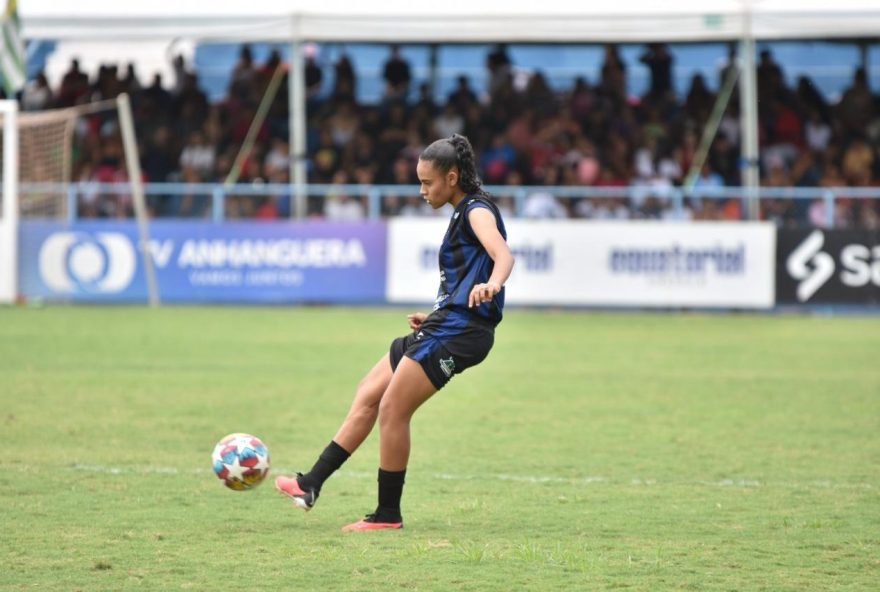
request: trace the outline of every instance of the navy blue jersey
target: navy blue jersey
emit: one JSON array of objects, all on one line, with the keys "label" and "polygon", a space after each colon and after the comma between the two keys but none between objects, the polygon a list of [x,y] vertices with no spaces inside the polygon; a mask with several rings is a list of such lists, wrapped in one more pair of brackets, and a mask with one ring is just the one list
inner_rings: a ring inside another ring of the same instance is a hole
[{"label": "navy blue jersey", "polygon": [[[495,218],[497,228],[502,237],[507,238],[506,231],[498,208],[487,197],[467,195],[457,205],[452,216],[439,252],[440,284],[433,312],[426,321],[429,325],[422,327],[439,338],[438,330],[460,330],[472,320],[482,321],[493,327],[501,321],[504,302],[504,287],[489,301],[472,308],[468,307],[469,294],[474,286],[488,281],[494,268],[493,261],[474,233],[468,218],[469,212],[475,208],[484,208],[490,211]],[[439,321],[443,329],[435,325]]]}]

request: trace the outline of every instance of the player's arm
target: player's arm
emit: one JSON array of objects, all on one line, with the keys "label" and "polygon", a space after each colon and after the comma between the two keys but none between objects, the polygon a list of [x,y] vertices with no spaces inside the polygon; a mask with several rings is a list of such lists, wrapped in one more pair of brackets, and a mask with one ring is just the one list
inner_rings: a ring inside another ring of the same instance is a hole
[{"label": "player's arm", "polygon": [[495,217],[488,209],[481,207],[475,207],[468,212],[468,220],[475,235],[494,262],[493,272],[486,283],[474,285],[469,297],[469,306],[471,307],[490,301],[499,292],[511,273],[514,263],[514,258],[507,243],[498,230]]}]

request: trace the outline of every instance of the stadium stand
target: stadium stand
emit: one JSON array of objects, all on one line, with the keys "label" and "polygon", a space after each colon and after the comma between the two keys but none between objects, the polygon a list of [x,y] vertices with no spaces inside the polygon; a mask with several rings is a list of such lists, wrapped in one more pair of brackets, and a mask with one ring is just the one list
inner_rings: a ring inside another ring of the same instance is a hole
[{"label": "stadium stand", "polygon": [[[702,74],[695,72],[687,89],[676,95],[670,80],[672,60],[663,45],[651,44],[639,58],[652,74],[646,92],[638,96],[626,89],[626,63],[613,45],[606,46],[601,71],[595,81],[582,76],[562,91],[552,87],[540,70],[525,78],[515,72],[503,46],[486,55],[486,88],[474,88],[466,75],[449,95],[437,101],[426,84],[406,93],[412,77],[405,60],[393,49],[381,77],[387,93],[376,103],[357,101],[357,74],[344,52],[335,64],[332,80],[308,62],[308,182],[335,184],[415,184],[415,162],[422,148],[435,139],[456,132],[468,135],[477,151],[484,181],[490,185],[535,186],[646,187],[635,199],[603,198],[560,201],[540,190],[530,193],[521,214],[534,217],[663,218],[670,212],[666,194],[684,180],[716,96]],[[56,89],[39,75],[20,93],[22,109],[37,110],[117,97],[122,91],[131,94],[145,175],[148,182],[213,183],[225,180],[281,56],[275,52],[259,64],[243,44],[223,99],[210,101],[197,76],[181,59],[175,63],[175,80],[167,81],[158,76],[141,86],[133,65],[124,71],[108,65],[89,75],[74,62]],[[770,51],[762,52],[757,68],[761,143],[761,185],[769,187],[871,187],[880,184],[880,113],[863,69],[857,68],[839,100],[829,101],[805,75],[790,86]],[[125,176],[114,115],[101,114],[83,120],[77,130],[73,178],[82,184],[115,182]],[[243,183],[288,183],[288,84],[282,83],[238,179]],[[697,196],[740,184],[738,93],[734,93],[697,183]],[[761,216],[783,226],[819,225],[824,211],[820,200],[763,199]],[[309,216],[353,220],[367,216],[366,198],[342,193],[310,198]],[[880,227],[880,200],[849,199],[837,194],[834,227]],[[206,196],[183,194],[150,197],[151,214],[158,217],[204,217],[211,207]],[[227,218],[272,218],[289,215],[288,198],[267,196],[259,199],[229,198],[225,213]],[[687,203],[687,217],[710,220],[741,219],[740,201],[695,198]],[[132,214],[111,195],[93,195],[77,204],[81,217],[124,217]],[[425,214],[421,200],[388,196],[381,203],[383,216]],[[498,195],[503,207],[511,209],[510,197]]]}]

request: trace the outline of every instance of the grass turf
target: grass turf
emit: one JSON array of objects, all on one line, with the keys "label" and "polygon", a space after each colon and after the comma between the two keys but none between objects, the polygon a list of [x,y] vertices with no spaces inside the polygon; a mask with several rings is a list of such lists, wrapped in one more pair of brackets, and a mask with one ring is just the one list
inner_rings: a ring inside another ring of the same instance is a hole
[{"label": "grass turf", "polygon": [[485,363],[457,378],[415,415],[414,446],[404,494],[404,531],[343,534],[338,528],[374,508],[377,441],[375,433],[328,483],[314,512],[302,514],[267,483],[250,493],[229,492],[209,471],[213,443],[230,431],[259,434],[271,449],[274,473],[308,468],[336,430],[361,375],[385,352],[390,339],[406,331],[404,311],[384,309],[51,307],[44,309],[0,308],[0,432],[7,447],[0,457],[0,589],[105,590],[136,589],[491,590],[872,590],[880,579],[880,319],[511,311],[497,333],[495,349]]}]

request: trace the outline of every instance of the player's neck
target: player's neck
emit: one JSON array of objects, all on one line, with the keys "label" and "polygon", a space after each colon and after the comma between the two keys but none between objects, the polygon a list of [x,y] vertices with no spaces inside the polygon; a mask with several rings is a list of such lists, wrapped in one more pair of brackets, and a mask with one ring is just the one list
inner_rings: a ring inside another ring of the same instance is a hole
[{"label": "player's neck", "polygon": [[453,207],[457,207],[462,200],[463,200],[466,195],[465,193],[461,192],[460,192],[450,200],[450,202]]}]

